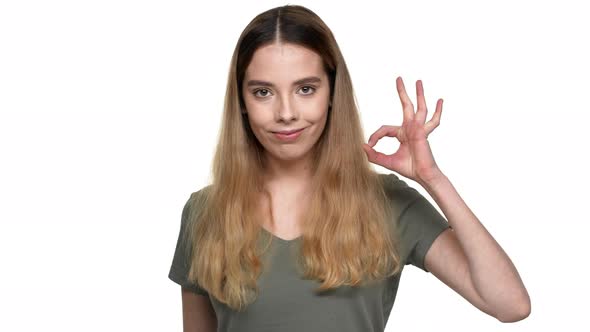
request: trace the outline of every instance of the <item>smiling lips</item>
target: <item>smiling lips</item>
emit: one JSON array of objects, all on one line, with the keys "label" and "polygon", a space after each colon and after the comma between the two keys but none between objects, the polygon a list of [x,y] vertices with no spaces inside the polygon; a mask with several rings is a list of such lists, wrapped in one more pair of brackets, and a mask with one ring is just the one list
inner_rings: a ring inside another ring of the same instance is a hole
[{"label": "smiling lips", "polygon": [[300,136],[302,132],[305,128],[301,128],[301,129],[282,131],[277,132],[273,132],[274,136],[278,139],[282,141],[289,142],[294,141]]},{"label": "smiling lips", "polygon": [[286,135],[294,133],[299,131],[303,129],[304,128],[300,128],[300,129],[287,130],[283,131],[277,131],[273,133],[276,133]]}]

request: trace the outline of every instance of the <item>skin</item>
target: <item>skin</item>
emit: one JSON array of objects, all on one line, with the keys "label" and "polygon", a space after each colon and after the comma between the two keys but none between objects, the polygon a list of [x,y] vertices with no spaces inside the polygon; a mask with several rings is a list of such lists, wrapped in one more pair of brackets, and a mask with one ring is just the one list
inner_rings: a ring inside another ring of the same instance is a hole
[{"label": "skin", "polygon": [[[310,150],[319,138],[325,126],[328,112],[329,94],[328,76],[323,69],[322,60],[318,54],[303,47],[291,44],[280,44],[276,43],[259,48],[255,53],[246,71],[242,91],[244,98],[248,120],[256,137],[265,148],[265,156],[270,178],[309,178]],[[305,128],[297,142],[283,142],[274,137],[273,131],[294,129]],[[307,77],[318,77],[320,82],[293,85],[298,80]],[[269,82],[275,86],[261,84],[249,85],[252,80]]]},{"label": "skin", "polygon": [[[531,302],[527,291],[513,263],[505,252],[466,204],[448,178],[439,168],[434,159],[427,137],[439,125],[442,112],[442,99],[438,100],[435,112],[431,120],[425,123],[427,112],[423,86],[420,80],[416,82],[416,89],[418,107],[416,113],[402,81],[399,76],[396,81],[403,112],[403,121],[402,126],[384,125],[371,135],[368,141],[363,147],[370,161],[418,182],[433,198],[447,219],[451,228],[446,230],[437,237],[425,256],[425,267],[436,277],[480,310],[496,318],[502,322],[515,322],[527,317],[531,310]],[[396,137],[400,143],[398,150],[389,156],[372,149],[381,137],[385,136]]]},{"label": "skin", "polygon": [[[403,122],[401,126],[382,125],[363,146],[369,161],[415,181],[424,187],[434,199],[447,219],[451,228],[445,231],[434,241],[425,257],[425,267],[436,277],[480,310],[504,322],[514,322],[525,318],[530,314],[531,306],[529,296],[515,267],[508,256],[469,208],[436,163],[427,138],[439,124],[442,112],[442,99],[438,100],[434,116],[426,124],[427,111],[422,82],[417,80],[416,87],[418,107],[416,113],[404,86],[402,79],[398,76],[396,83],[403,110]],[[257,138],[265,148],[265,160],[268,167],[267,181],[272,200],[270,204],[275,226],[262,225],[276,236],[286,239],[293,239],[301,233],[297,227],[298,212],[305,202],[305,190],[309,182],[310,150],[317,141],[325,126],[329,103],[328,78],[322,67],[321,58],[315,53],[299,46],[288,44],[273,44],[257,49],[247,70],[242,90],[249,122]],[[373,149],[378,140],[384,136],[396,137],[400,143],[399,150],[389,156]],[[306,128],[297,141],[288,143],[277,140],[271,131]],[[294,85],[295,81],[308,76],[320,77],[320,83]],[[247,85],[250,80],[269,81],[273,86],[267,84]]]},{"label": "skin", "polygon": [[[328,76],[324,70],[321,57],[316,53],[304,47],[287,43],[275,43],[262,47],[255,51],[251,62],[247,68],[242,88],[248,121],[255,135],[265,150],[264,158],[267,169],[265,182],[273,203],[263,202],[272,206],[274,225],[266,225],[275,235],[284,239],[292,239],[299,235],[298,212],[306,201],[306,194],[310,179],[311,150],[318,140],[325,127],[328,113],[330,92]],[[273,131],[287,130],[305,128],[295,142],[285,142],[277,139]],[[299,79],[314,77],[320,78],[317,82],[296,83]],[[263,81],[268,83],[252,83],[252,81]]]}]

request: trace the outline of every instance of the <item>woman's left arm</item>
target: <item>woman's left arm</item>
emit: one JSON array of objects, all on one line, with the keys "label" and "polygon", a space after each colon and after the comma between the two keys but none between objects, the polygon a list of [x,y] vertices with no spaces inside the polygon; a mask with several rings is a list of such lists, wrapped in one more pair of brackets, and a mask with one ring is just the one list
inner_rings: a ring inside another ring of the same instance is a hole
[{"label": "woman's left arm", "polygon": [[[443,232],[434,240],[424,258],[424,265],[426,269],[478,308],[504,322],[513,322],[526,318],[530,312],[530,298],[515,268],[510,259],[461,198],[451,183],[436,164],[427,138],[440,123],[443,101],[439,99],[432,119],[426,122],[428,112],[421,79],[416,82],[416,89],[418,106],[416,111],[406,91],[402,79],[398,76],[396,83],[403,111],[403,121],[402,126],[384,125],[371,135],[367,144],[362,144],[369,161],[398,173],[417,182],[425,188],[434,199],[445,215],[451,227]],[[387,155],[377,151],[373,147],[384,136],[396,137],[401,144],[395,153]]]},{"label": "woman's left arm", "polygon": [[531,304],[528,293],[515,267],[508,256],[465,203],[447,177],[441,172],[439,176],[432,177],[429,181],[420,183],[435,201],[446,217],[451,228],[443,233],[434,241],[425,257],[425,266],[430,272],[465,298],[474,299],[479,296],[480,302],[483,301],[485,310],[502,322],[514,322],[524,319],[530,314]]}]

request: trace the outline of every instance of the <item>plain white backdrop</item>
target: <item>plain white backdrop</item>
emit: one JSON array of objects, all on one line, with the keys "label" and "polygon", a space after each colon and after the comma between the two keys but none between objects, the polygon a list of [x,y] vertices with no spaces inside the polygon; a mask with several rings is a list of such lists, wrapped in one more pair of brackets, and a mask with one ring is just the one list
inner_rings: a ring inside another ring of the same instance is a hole
[{"label": "plain white backdrop", "polygon": [[[0,263],[0,331],[182,331],[180,287],[167,278],[179,230],[181,209],[191,193],[207,184],[220,121],[230,58],[241,31],[259,12],[288,3],[281,1],[106,1],[4,1],[0,3]],[[350,70],[367,140],[382,124],[401,125],[402,111],[394,80],[401,75],[414,102],[416,80],[423,80],[430,120],[438,97],[444,99],[441,125],[428,137],[437,162],[475,214],[513,260],[532,298],[532,314],[523,321],[506,325],[480,311],[433,276],[409,265],[405,269],[386,331],[466,330],[493,331],[587,330],[588,267],[588,144],[588,98],[590,70],[587,33],[590,29],[583,1],[501,1],[490,3],[467,1],[404,1],[337,3],[333,1],[296,1],[316,12],[332,29]],[[396,138],[384,138],[375,146],[380,152],[393,153],[399,147]],[[406,179],[410,185],[427,195],[417,183]],[[390,171],[375,165],[379,172]]]}]

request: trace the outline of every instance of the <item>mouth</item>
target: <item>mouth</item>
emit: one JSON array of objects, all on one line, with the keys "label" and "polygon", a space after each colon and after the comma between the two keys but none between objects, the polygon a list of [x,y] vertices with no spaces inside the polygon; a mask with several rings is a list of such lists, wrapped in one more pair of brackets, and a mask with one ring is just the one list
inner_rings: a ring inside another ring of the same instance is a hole
[{"label": "mouth", "polygon": [[289,130],[285,131],[273,132],[274,137],[277,139],[284,142],[293,142],[297,140],[301,135],[305,128],[300,128],[302,129]]},{"label": "mouth", "polygon": [[289,135],[298,132],[304,129],[305,128],[302,128],[298,129],[289,130],[281,131],[274,131],[272,132],[276,134]]}]

